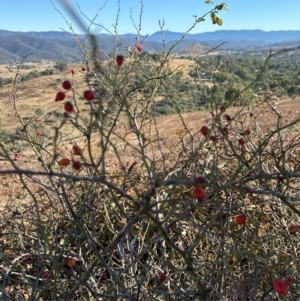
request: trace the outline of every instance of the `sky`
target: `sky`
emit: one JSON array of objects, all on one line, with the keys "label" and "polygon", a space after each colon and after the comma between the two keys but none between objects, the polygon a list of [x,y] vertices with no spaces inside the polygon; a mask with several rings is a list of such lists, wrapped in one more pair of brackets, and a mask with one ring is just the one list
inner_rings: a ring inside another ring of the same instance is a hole
[{"label": "sky", "polygon": [[[140,34],[145,35],[161,30],[159,22],[164,23],[164,30],[179,32],[186,32],[193,24],[196,16],[200,17],[213,8],[213,5],[205,4],[205,0],[76,0],[0,0],[1,7],[0,12],[0,29],[14,31],[54,31],[69,30],[68,22],[77,33],[83,33],[92,22],[88,21],[94,19],[96,24],[90,27],[91,33],[105,33],[109,31],[115,33],[114,24],[118,23],[116,32],[119,34],[132,33],[136,34],[140,23],[141,27]],[[224,0],[228,7],[228,11],[221,11],[218,15],[223,21],[223,26],[213,25],[208,15],[204,22],[199,23],[190,33],[198,33],[219,30],[259,29],[267,31],[278,30],[300,30],[300,21],[299,16],[300,0]],[[68,2],[80,18],[83,28],[78,25],[76,21],[68,12],[62,2]],[[215,5],[223,2],[215,1]],[[115,19],[119,11],[118,21]]]}]

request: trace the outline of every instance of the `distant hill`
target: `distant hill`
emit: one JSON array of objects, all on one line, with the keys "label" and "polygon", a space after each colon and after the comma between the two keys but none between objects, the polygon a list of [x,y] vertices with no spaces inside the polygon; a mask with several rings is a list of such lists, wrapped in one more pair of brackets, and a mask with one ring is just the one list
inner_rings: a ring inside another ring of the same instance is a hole
[{"label": "distant hill", "polygon": [[[59,40],[72,39],[72,38],[71,34],[66,32],[60,31],[39,32],[32,32],[34,31],[28,32],[24,32],[18,31],[18,32],[3,30],[0,29],[0,37],[3,36],[4,36],[25,35],[29,37],[32,37],[44,39],[54,39]],[[78,36],[84,37],[84,35],[80,35]]]},{"label": "distant hill", "polygon": [[[4,55],[6,59],[10,60],[19,61],[30,54],[28,61],[50,60],[55,61],[79,61],[83,56],[82,50],[76,41],[75,41],[73,36],[63,33],[58,32],[57,35],[52,32],[30,33],[19,33],[12,34],[12,32],[4,31],[0,31],[0,54]],[[115,38],[108,35],[102,35],[97,35],[97,43],[100,49],[99,56],[105,57],[113,51],[115,47]],[[160,42],[154,42],[145,42],[143,45],[143,50],[151,53],[161,51],[164,49],[169,49],[173,44],[173,42],[169,42],[164,45]],[[122,53],[122,49],[134,48],[137,39],[130,37],[134,35],[124,35],[126,38],[120,35],[118,43],[120,46],[120,53]],[[184,48],[186,48],[198,42],[194,40],[186,40],[174,48],[174,51],[179,51]],[[84,35],[78,36],[80,42],[84,43],[87,38]],[[209,49],[206,45],[205,52]],[[87,43],[87,48],[89,48],[89,43]]]},{"label": "distant hill", "polygon": [[[260,30],[216,30],[218,31],[193,34],[188,34],[185,39],[191,39],[199,41],[197,42],[220,41],[245,41],[252,42],[275,43],[287,41],[293,41],[297,40],[300,41],[300,31],[291,31],[293,30],[285,31],[270,31],[268,32]],[[174,41],[180,39],[183,35],[183,33],[171,32],[166,31],[164,34],[164,40],[167,42]],[[161,41],[161,33],[160,31],[150,35],[146,38],[151,41]]]},{"label": "distant hill", "polygon": [[[177,51],[178,55],[181,56],[191,56],[199,54],[203,54],[208,52],[212,49],[210,48],[212,47],[204,45],[197,42],[194,43],[187,46]],[[194,42],[194,40],[190,40],[188,41],[192,41]]]},{"label": "distant hill", "polygon": [[74,59],[76,55],[80,55],[80,50],[76,42],[70,39],[63,42],[59,40],[47,40],[49,39],[31,37],[23,34],[15,34],[17,35],[4,36],[0,36],[0,53],[2,52],[2,48],[6,52],[2,54],[6,57],[20,60],[29,54],[32,53],[28,60],[40,60],[44,59],[51,60],[66,60],[71,53],[71,59]]},{"label": "distant hill", "polygon": [[[45,32],[16,32],[4,30],[0,30],[0,54],[4,55],[6,59],[21,60],[27,55],[32,53],[29,60],[35,61],[44,59],[51,60],[78,61],[82,56],[82,51],[71,33],[55,31]],[[209,32],[194,34],[188,34],[182,42],[172,50],[182,55],[188,55],[197,51],[198,54],[204,53],[208,51],[210,47],[215,47],[224,43],[219,49],[230,50],[242,49],[246,47],[254,49],[260,47],[268,47],[274,45],[285,47],[284,45],[300,45],[300,31],[273,31],[267,32],[260,30],[220,30],[213,32]],[[163,50],[168,50],[175,42],[182,38],[184,33],[166,31],[162,32],[157,32],[137,39],[143,42],[143,47],[144,51],[153,52],[159,52]],[[107,34],[99,34],[97,37],[100,53],[104,56],[109,55],[113,50],[115,46],[115,38]],[[118,44],[125,50],[129,47],[134,47],[136,40],[136,35],[130,33],[118,36]],[[86,40],[86,35],[77,35],[77,38],[82,42]]]},{"label": "distant hill", "polygon": [[[299,42],[300,46],[300,31],[291,31],[293,30],[285,31],[270,31],[268,32],[260,30],[216,30],[218,31],[193,34],[188,34],[185,38],[185,40],[193,40],[204,45],[216,47],[222,43],[224,43],[221,47],[221,49],[235,50],[250,47],[271,46],[269,45],[288,42]],[[179,40],[183,35],[183,33],[165,31],[163,34],[164,41],[168,43]],[[158,42],[162,40],[162,32],[158,31],[153,34],[148,36],[147,41]]]}]

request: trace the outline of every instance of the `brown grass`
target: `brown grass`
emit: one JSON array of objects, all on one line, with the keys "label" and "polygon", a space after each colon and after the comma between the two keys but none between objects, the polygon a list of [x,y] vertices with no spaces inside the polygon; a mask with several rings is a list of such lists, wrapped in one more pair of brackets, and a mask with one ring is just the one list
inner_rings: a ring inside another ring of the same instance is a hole
[{"label": "brown grass", "polygon": [[[54,102],[56,92],[61,90],[61,82],[67,78],[73,81],[78,93],[88,88],[84,79],[85,73],[80,71],[80,65],[70,67],[76,69],[76,74],[72,77],[69,71],[62,74],[58,74],[36,78],[26,82],[19,83],[17,89],[18,100],[16,103],[16,107],[21,117],[25,122],[32,119],[37,109],[42,109],[46,116],[51,112],[63,112],[63,102]],[[179,142],[179,137],[178,132],[185,134],[187,130],[194,135],[197,135],[202,125],[210,125],[212,121],[211,116],[208,112],[198,111],[199,112],[185,113],[181,115],[186,127],[185,129],[182,123],[180,117],[176,114],[158,117],[155,122],[151,125],[153,137],[147,137],[151,140],[158,133],[164,147],[170,147]],[[13,132],[19,127],[18,119],[14,116],[14,111],[10,97],[10,91],[11,87],[4,87],[0,92],[0,98],[5,100],[0,103],[1,129]],[[66,125],[60,129],[63,134],[59,151],[61,156],[69,156],[73,143],[77,143],[81,147],[87,152],[86,147],[85,138],[81,137],[79,131],[71,131],[70,125]],[[299,110],[300,98],[292,99],[284,99],[279,101],[275,108],[282,114],[283,123],[289,122],[300,116]],[[261,102],[259,106],[254,109],[254,115],[259,115],[257,119],[258,124],[263,131],[267,131],[276,126],[276,122],[269,106],[265,103]],[[15,163],[20,167],[27,169],[36,169],[39,165],[31,149],[24,149],[21,156]],[[132,146],[137,143],[136,138],[132,133],[126,134],[123,127],[119,127],[116,133],[119,137],[113,135],[112,137],[120,149],[124,148],[124,141],[129,142]],[[184,77],[188,76],[188,72],[192,66],[192,61],[185,59],[172,59],[171,66],[174,71],[177,68],[184,72]],[[42,117],[36,124],[36,128],[44,128],[44,133],[50,142],[54,132],[54,128],[57,124],[43,126],[46,119]],[[92,152],[98,155],[100,137],[98,133],[92,134]],[[21,192],[15,182],[11,182],[17,176],[1,176],[2,181],[7,181],[13,183],[12,189],[19,196]],[[107,159],[111,167],[119,165],[112,150],[107,152]],[[0,170],[12,168],[10,161],[4,160],[3,159],[0,163]],[[134,154],[123,155],[122,161],[129,164],[134,161]],[[77,99],[79,110],[87,110],[86,102],[82,99]],[[47,62],[36,66],[40,71],[51,66],[52,62]],[[8,186],[2,185],[0,188],[0,192],[3,196],[7,195]],[[1,76],[9,76],[10,72],[1,65]],[[252,132],[256,130],[252,121],[249,119],[243,124],[248,124]],[[237,109],[229,109],[225,112],[233,117]],[[21,70],[20,73],[25,75],[29,70]],[[11,159],[15,159],[13,150],[10,155]],[[243,111],[247,112],[246,107]],[[70,97],[67,95],[66,100]]]},{"label": "brown grass", "polygon": [[175,70],[182,71],[183,73],[183,78],[186,79],[191,78],[189,77],[189,73],[195,66],[195,61],[191,59],[175,59],[175,58],[170,60],[170,64],[171,70]]}]

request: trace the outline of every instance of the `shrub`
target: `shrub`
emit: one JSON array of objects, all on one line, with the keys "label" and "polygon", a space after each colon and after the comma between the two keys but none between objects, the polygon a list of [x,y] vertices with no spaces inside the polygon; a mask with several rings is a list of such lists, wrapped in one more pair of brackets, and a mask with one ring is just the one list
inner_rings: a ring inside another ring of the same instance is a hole
[{"label": "shrub", "polygon": [[[255,84],[255,80],[225,100],[220,95],[220,88],[214,87],[205,95],[207,112],[197,112],[199,127],[190,124],[191,114],[183,115],[176,101],[176,96],[163,82],[174,75],[169,66],[170,51],[153,57],[155,64],[150,69],[148,56],[137,50],[125,53],[121,64],[112,57],[102,62],[96,55],[98,46],[94,36],[90,35],[91,48],[82,45],[84,61],[90,61],[96,70],[87,76],[86,88],[81,91],[74,84],[65,96],[74,109],[67,112],[57,110],[41,117],[56,120],[54,127],[42,120],[37,123],[33,117],[26,120],[19,109],[16,79],[9,99],[22,131],[22,139],[32,147],[27,164],[12,156],[10,147],[1,141],[2,158],[10,162],[10,167],[1,170],[8,193],[1,206],[1,298],[16,300],[251,300],[275,300],[274,279],[286,279],[298,272],[297,251],[299,243],[297,232],[291,233],[288,227],[290,223],[299,224],[299,131],[297,127],[299,116],[294,112],[280,112],[266,94],[264,102],[248,102],[244,95]],[[156,90],[162,84],[168,96],[162,108],[177,111],[177,120],[163,127],[153,111]],[[294,300],[299,299],[298,283],[290,281],[290,287],[284,289]],[[215,6],[209,13],[214,24],[223,24],[216,13],[224,8],[223,4]],[[142,85],[132,85],[136,75],[154,69],[158,70],[142,79]],[[243,99],[243,105],[231,108],[236,99]],[[93,91],[87,102],[83,99],[84,91]],[[236,216],[247,216],[247,222],[236,222]],[[265,61],[264,68],[277,53],[271,53]],[[53,107],[60,105],[54,99],[57,91],[53,91]],[[205,19],[196,18],[194,26]],[[74,153],[75,146],[80,148],[80,152]],[[100,92],[105,90],[105,99]],[[122,51],[116,47],[116,54]]]}]

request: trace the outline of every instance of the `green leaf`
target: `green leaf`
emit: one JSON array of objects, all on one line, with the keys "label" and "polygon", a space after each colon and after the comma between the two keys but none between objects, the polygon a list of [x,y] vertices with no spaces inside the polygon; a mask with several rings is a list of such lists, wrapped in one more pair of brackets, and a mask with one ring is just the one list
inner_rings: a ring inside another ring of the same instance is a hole
[{"label": "green leaf", "polygon": [[212,22],[216,17],[216,16],[214,12],[212,12],[211,15]]},{"label": "green leaf", "polygon": [[223,22],[222,19],[218,18],[217,23],[220,27],[221,26]]},{"label": "green leaf", "polygon": [[212,23],[215,24],[222,25],[222,20],[216,16],[215,12],[212,12],[211,15]]},{"label": "green leaf", "polygon": [[205,19],[201,17],[197,19],[197,22],[201,22],[206,20]]}]

